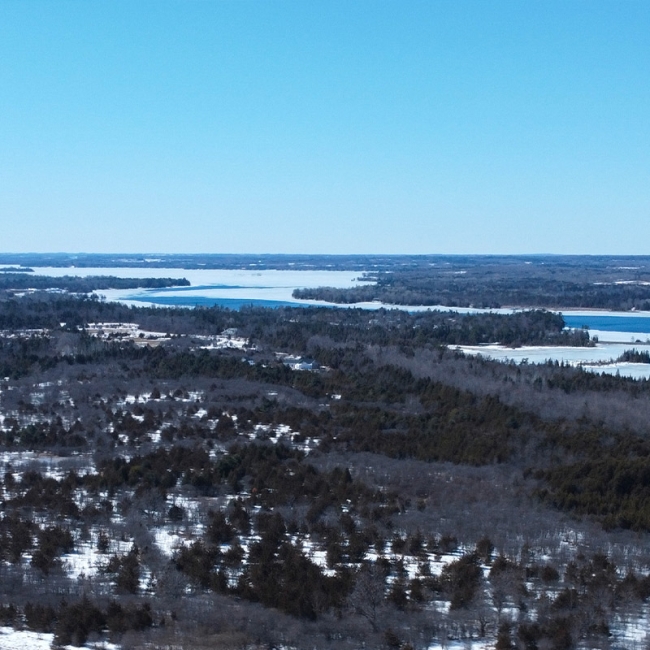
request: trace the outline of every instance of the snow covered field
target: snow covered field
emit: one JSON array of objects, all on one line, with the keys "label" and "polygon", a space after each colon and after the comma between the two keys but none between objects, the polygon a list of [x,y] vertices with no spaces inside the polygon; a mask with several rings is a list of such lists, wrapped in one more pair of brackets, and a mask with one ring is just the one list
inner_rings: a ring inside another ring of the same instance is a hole
[{"label": "snow covered field", "polygon": [[6,627],[0,627],[0,650],[50,650],[53,638],[53,634],[43,634],[27,631],[19,631]]}]

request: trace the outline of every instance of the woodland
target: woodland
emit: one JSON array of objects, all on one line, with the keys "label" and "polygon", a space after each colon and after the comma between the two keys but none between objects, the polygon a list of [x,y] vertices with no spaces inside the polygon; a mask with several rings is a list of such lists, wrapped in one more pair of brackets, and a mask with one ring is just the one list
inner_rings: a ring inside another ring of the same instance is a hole
[{"label": "woodland", "polygon": [[[347,309],[134,308],[68,292],[35,291],[24,294],[4,287],[0,301],[0,625],[52,634],[54,647],[109,642],[121,648],[350,648],[423,649],[461,647],[533,650],[646,647],[650,589],[650,381],[595,374],[557,363],[515,365],[468,357],[448,346],[496,342],[506,345],[593,345],[586,330],[566,330],[561,315],[538,309],[506,315]],[[523,276],[519,294],[569,300],[580,283],[567,272],[565,294],[550,282],[532,290]],[[379,282],[377,291],[395,291],[408,279],[415,295],[432,295],[415,268]],[[646,298],[628,293],[628,285],[604,284],[601,299],[619,304]],[[475,279],[440,284],[472,304]],[[309,370],[298,370],[286,360],[309,360]],[[629,360],[648,362],[633,350]]]},{"label": "woodland", "polygon": [[120,278],[109,276],[90,276],[86,277],[70,276],[65,276],[57,278],[25,272],[5,272],[0,272],[0,291],[42,290],[53,291],[54,290],[85,294],[93,291],[107,289],[162,288],[180,286],[189,286],[189,282],[183,278],[178,279],[166,278],[146,278],[142,279]]},{"label": "woodland", "polygon": [[402,305],[442,305],[453,307],[495,308],[512,307],[570,309],[650,310],[650,260],[645,257],[631,257],[617,258],[595,256],[591,258],[565,256],[493,257],[434,257],[426,263],[396,265],[391,267],[379,267],[365,276],[374,282],[347,289],[326,288],[298,289],[293,293],[296,298],[323,300],[341,304],[371,301]]}]

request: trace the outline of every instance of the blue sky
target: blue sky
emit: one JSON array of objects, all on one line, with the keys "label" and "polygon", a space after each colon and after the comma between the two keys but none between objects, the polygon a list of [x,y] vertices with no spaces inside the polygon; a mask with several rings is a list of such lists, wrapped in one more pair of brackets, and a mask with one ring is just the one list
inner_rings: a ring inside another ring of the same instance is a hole
[{"label": "blue sky", "polygon": [[326,1],[65,1],[5,0],[0,3],[0,251],[287,253],[650,253],[650,2],[524,1]]}]

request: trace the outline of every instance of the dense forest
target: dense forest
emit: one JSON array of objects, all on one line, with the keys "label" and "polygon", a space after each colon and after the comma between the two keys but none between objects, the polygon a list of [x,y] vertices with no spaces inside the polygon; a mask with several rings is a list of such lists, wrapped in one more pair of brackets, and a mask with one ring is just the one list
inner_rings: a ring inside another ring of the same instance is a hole
[{"label": "dense forest", "polygon": [[112,276],[90,276],[86,277],[72,276],[53,277],[41,275],[35,275],[23,272],[9,272],[5,270],[0,275],[0,291],[45,290],[56,290],[74,293],[89,293],[97,290],[116,289],[151,288],[159,288],[181,286],[189,286],[189,282],[184,278],[120,278]]},{"label": "dense forest", "polygon": [[432,312],[411,313],[403,311],[382,309],[374,312],[358,309],[336,310],[282,308],[275,310],[245,308],[240,311],[198,308],[192,311],[170,308],[140,308],[135,316],[132,308],[99,300],[95,295],[83,300],[63,295],[45,297],[41,295],[31,301],[28,296],[20,300],[5,296],[0,313],[0,329],[34,328],[57,328],[62,320],[72,327],[80,327],[87,323],[98,321],[132,321],[136,319],[147,327],[177,334],[214,332],[215,327],[240,327],[248,336],[263,337],[266,343],[305,353],[308,340],[316,336],[326,337],[337,343],[389,344],[403,346],[429,347],[439,345],[473,345],[496,342],[513,347],[524,345],[558,345],[593,346],[587,330],[567,330],[561,315],[542,310],[533,310],[505,315],[488,313],[459,316],[456,312]]},{"label": "dense forest", "polygon": [[587,308],[622,310],[650,310],[650,267],[647,258],[632,258],[620,260],[609,258],[596,258],[589,263],[576,264],[574,257],[555,257],[507,258],[446,258],[433,261],[425,266],[406,266],[375,270],[365,276],[374,282],[347,289],[328,288],[298,289],[293,293],[296,298],[321,300],[342,304],[373,301],[402,305],[441,305],[452,307],[496,308],[503,307],[540,307],[552,309]]},{"label": "dense forest", "polygon": [[[486,342],[591,345],[587,331],[566,332],[561,316],[540,310],[505,315],[314,309],[133,308],[100,300],[39,291],[18,297],[11,291],[0,294],[0,622],[6,626],[52,634],[54,646],[110,641],[124,648],[445,648],[451,646],[540,649],[629,647],[647,625],[650,594],[650,382],[593,374],[557,363],[518,365],[465,357],[448,345]],[[633,350],[630,361],[648,362]]]}]

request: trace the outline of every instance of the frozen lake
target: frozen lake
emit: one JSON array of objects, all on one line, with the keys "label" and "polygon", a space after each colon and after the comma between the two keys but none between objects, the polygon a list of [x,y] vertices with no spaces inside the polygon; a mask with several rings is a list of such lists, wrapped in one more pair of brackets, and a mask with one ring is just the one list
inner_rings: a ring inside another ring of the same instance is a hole
[{"label": "frozen lake", "polygon": [[587,371],[605,374],[619,375],[639,379],[650,379],[650,364],[622,362],[615,362],[626,350],[650,351],[650,314],[646,312],[602,312],[582,310],[562,312],[567,326],[577,328],[588,326],[591,338],[598,341],[595,347],[586,348],[562,346],[525,346],[513,349],[496,344],[481,346],[458,346],[465,354],[478,355],[505,362],[526,363],[544,363],[548,361],[556,361],[582,367]]},{"label": "frozen lake", "polygon": [[[110,275],[122,278],[186,278],[191,286],[160,289],[133,289],[100,291],[96,293],[112,300],[135,304],[191,306],[221,305],[238,307],[243,304],[277,306],[285,305],[298,306],[323,306],[354,307],[376,309],[383,307],[404,309],[410,311],[421,311],[430,309],[455,311],[459,313],[483,313],[487,312],[508,314],[518,310],[511,308],[504,308],[491,310],[472,308],[452,308],[441,305],[425,307],[420,305],[392,305],[376,301],[346,305],[337,305],[322,301],[296,299],[291,295],[295,289],[327,286],[339,288],[350,288],[368,283],[361,272],[347,271],[295,270],[205,269],[106,267],[89,268],[33,267],[35,274],[56,277],[68,275],[81,277]],[[650,312],[623,312],[588,310],[564,310],[563,315],[568,327],[589,327],[590,331],[607,332],[617,332],[617,340],[623,337],[625,342],[650,336]]]},{"label": "frozen lake", "polygon": [[106,299],[136,305],[195,306],[222,306],[238,310],[242,305],[251,305],[271,307],[288,306],[332,306],[327,303],[296,299],[291,295],[295,289],[328,286],[339,288],[350,288],[364,283],[359,272],[345,271],[283,270],[217,269],[139,268],[122,267],[110,268],[78,268],[34,267],[35,274],[59,277],[70,275],[82,277],[108,275],[123,278],[186,278],[192,286],[157,289],[141,289],[109,290],[95,292]]},{"label": "frozen lake", "polygon": [[586,348],[576,347],[528,346],[512,349],[495,344],[480,346],[454,346],[454,349],[460,350],[469,355],[480,355],[486,358],[507,362],[522,363],[544,363],[548,361],[556,361],[579,367],[592,372],[630,377],[635,379],[650,378],[650,364],[622,362],[615,362],[626,350],[634,348],[640,351],[650,351],[650,346],[646,343],[599,343],[594,347]]},{"label": "frozen lake", "polygon": [[[186,278],[192,286],[160,289],[134,289],[98,291],[106,299],[132,305],[171,306],[220,306],[236,309],[249,305],[272,307],[287,306],[309,306],[375,309],[383,307],[419,311],[430,309],[449,310],[446,306],[429,307],[385,304],[378,302],[358,303],[351,305],[337,305],[321,301],[294,299],[292,294],[295,289],[327,286],[350,289],[363,283],[362,273],[348,271],[217,269],[139,268],[126,267],[106,268],[82,268],[34,267],[35,274],[59,277],[66,275],[82,276],[109,275],[125,278]],[[550,360],[579,365],[590,371],[623,375],[638,378],[650,378],[650,364],[613,363],[624,351],[633,348],[650,350],[650,312],[612,312],[592,310],[568,310],[562,312],[568,327],[588,327],[592,336],[598,337],[598,344],[592,348],[558,347],[524,347],[513,350],[496,345],[460,347],[464,352],[504,361],[540,363]],[[491,310],[468,308],[455,308],[458,313],[479,313],[489,311],[506,314],[517,310],[507,308]]]}]

